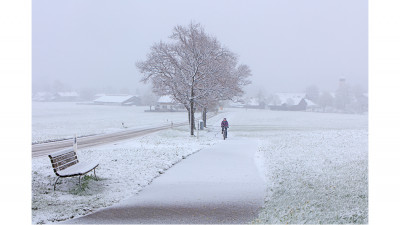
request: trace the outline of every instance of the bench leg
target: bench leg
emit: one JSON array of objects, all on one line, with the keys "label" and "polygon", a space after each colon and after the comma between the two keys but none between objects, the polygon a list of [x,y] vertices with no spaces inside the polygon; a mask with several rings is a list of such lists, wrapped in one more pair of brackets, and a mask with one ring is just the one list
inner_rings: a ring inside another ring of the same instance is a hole
[{"label": "bench leg", "polygon": [[56,180],[56,181],[54,185],[54,190],[55,192],[57,182],[60,177],[59,176]]},{"label": "bench leg", "polygon": [[80,175],[79,178],[79,185],[81,188],[81,181],[80,183],[81,177]]},{"label": "bench leg", "polygon": [[96,175],[95,170],[95,168],[94,171],[94,175],[97,182],[98,179]]}]

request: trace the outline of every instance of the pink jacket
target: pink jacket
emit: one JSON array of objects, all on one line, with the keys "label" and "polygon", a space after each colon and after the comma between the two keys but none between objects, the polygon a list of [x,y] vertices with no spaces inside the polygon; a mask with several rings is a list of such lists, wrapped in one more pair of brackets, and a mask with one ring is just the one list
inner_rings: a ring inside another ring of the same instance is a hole
[{"label": "pink jacket", "polygon": [[229,128],[229,126],[228,121],[225,120],[221,122],[221,127],[224,127]]}]

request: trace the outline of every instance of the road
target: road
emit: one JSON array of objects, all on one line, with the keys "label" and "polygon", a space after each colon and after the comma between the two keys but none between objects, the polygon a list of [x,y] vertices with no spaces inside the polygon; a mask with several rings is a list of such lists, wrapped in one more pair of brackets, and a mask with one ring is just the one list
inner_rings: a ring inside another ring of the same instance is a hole
[{"label": "road", "polygon": [[219,224],[223,223],[234,224],[241,224],[248,223],[255,219],[264,202],[265,192],[265,181],[255,163],[254,157],[258,147],[257,143],[253,140],[228,140],[192,155],[171,168],[164,174],[156,179],[148,186],[140,192],[113,206],[105,208],[91,214],[78,218],[62,222],[66,224],[195,224]]},{"label": "road", "polygon": [[[165,125],[161,126],[153,127],[137,129],[132,129],[124,131],[107,134],[96,135],[84,137],[77,138],[79,148],[84,148],[88,147],[101,145],[110,143],[142,136],[159,131],[164,130],[171,128],[171,125]],[[72,147],[73,143],[73,139],[66,140],[35,144],[32,145],[32,157],[38,157],[48,155],[48,154],[65,148]],[[182,122],[178,123],[174,123],[172,127],[177,127],[187,125],[187,122]]]}]

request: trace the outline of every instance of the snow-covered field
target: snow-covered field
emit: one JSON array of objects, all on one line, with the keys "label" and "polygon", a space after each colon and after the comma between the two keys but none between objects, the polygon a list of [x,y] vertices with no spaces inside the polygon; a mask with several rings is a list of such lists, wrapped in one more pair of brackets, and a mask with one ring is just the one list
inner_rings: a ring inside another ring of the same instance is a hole
[{"label": "snow-covered field", "polygon": [[298,131],[287,134],[282,133],[268,138],[263,141],[259,150],[265,154],[266,162],[266,174],[270,182],[269,191],[264,208],[257,221],[264,223],[310,223],[314,224],[361,223],[368,223],[368,161],[366,131],[348,130],[333,130],[329,131],[318,131],[304,132]]},{"label": "snow-covered field", "polygon": [[[187,113],[183,112],[174,112],[158,113],[154,112],[148,113],[143,112],[150,107],[126,106],[83,105],[77,104],[73,102],[32,102],[32,143],[39,143],[54,140],[61,140],[74,137],[76,133],[78,137],[83,136],[120,131],[123,129],[137,128],[154,125],[161,125],[185,121],[187,117]],[[125,128],[121,125],[124,124]]]},{"label": "snow-covered field", "polygon": [[231,132],[238,136],[260,139],[258,155],[264,157],[265,176],[267,180],[267,194],[264,207],[259,215],[253,222],[257,223],[282,224],[300,224],[307,223],[311,224],[368,223],[368,115],[329,114],[298,112],[275,112],[259,110],[249,110],[235,113],[231,119]]},{"label": "snow-covered field", "polygon": [[[230,124],[229,137],[227,141],[236,137],[253,139],[259,143],[259,150],[256,156],[267,180],[265,204],[258,217],[252,222],[261,223],[368,223],[368,115],[331,114],[304,112],[278,112],[263,110],[225,109],[222,113],[210,120],[206,131],[200,131],[200,138],[189,137],[187,127],[175,128],[125,142],[79,150],[78,157],[82,160],[99,160],[100,165],[96,172],[101,181],[96,181],[89,177],[83,182],[86,187],[83,191],[77,187],[78,178],[63,178],[57,186],[57,191],[53,192],[54,175],[48,157],[32,158],[32,223],[52,223],[87,214],[99,208],[109,206],[138,192],[164,171],[187,156],[221,141],[219,124],[222,117],[227,117]],[[134,113],[135,108],[125,107],[115,107],[99,110],[98,106],[76,106],[75,114],[69,114],[66,105],[51,106],[52,103],[43,103],[43,108],[52,115],[33,110],[33,131],[44,137],[62,138],[73,134],[60,134],[54,135],[53,131],[61,130],[81,129],[90,132],[105,129],[112,129],[111,122],[103,121],[115,121],[117,127],[122,121],[115,115],[127,115],[123,118],[134,118],[137,113],[142,121],[136,122],[126,119],[125,124],[149,125],[168,120],[185,121],[187,113],[165,113],[143,113],[143,109]],[[89,118],[95,121],[90,129],[83,124]],[[86,116],[92,111],[92,116]]]}]

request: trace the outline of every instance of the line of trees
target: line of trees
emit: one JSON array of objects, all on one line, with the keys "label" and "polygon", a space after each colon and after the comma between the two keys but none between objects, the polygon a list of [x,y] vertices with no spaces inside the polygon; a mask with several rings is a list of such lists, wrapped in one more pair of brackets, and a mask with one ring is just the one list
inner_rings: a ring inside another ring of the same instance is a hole
[{"label": "line of trees", "polygon": [[335,92],[331,93],[326,91],[320,92],[317,86],[313,85],[306,88],[306,97],[316,103],[321,107],[324,112],[329,108],[335,112],[360,113],[368,111],[368,98],[365,94],[364,89],[360,86],[350,86],[344,83],[341,83]]},{"label": "line of trees", "polygon": [[238,57],[228,49],[222,46],[220,42],[214,37],[206,33],[203,27],[199,24],[190,23],[187,27],[179,25],[175,27],[170,37],[171,41],[167,43],[162,41],[154,44],[151,48],[146,60],[137,62],[136,65],[143,76],[141,81],[145,83],[151,80],[154,93],[158,95],[171,95],[175,101],[184,105],[188,112],[190,128],[190,134],[194,135],[195,122],[194,113],[198,110],[202,110],[204,121],[206,118],[207,109],[218,104],[219,101],[231,99],[236,96],[240,96],[244,93],[243,87],[251,82],[247,79],[251,74],[250,68],[246,65],[238,63]]}]

